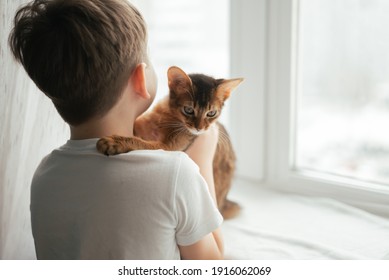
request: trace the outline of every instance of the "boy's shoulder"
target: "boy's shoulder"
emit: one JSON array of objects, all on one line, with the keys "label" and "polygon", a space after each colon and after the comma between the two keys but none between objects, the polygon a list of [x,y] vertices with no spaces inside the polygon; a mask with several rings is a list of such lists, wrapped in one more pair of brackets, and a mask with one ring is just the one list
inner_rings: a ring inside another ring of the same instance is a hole
[{"label": "boy's shoulder", "polygon": [[89,139],[85,140],[70,140],[59,148],[55,149],[41,161],[39,169],[50,167],[50,169],[56,168],[63,169],[68,166],[72,168],[76,165],[80,168],[90,169],[95,167],[96,171],[104,169],[115,169],[119,170],[129,168],[128,170],[137,170],[141,169],[150,171],[150,175],[155,170],[159,170],[163,173],[174,173],[178,172],[183,173],[198,172],[199,168],[190,158],[187,154],[181,151],[147,150],[138,150],[113,156],[107,156],[99,153],[96,148],[96,139]]},{"label": "boy's shoulder", "polygon": [[110,188],[122,191],[123,195],[136,186],[141,186],[144,191],[148,190],[168,196],[169,193],[175,193],[176,187],[185,188],[198,184],[200,175],[198,166],[192,161],[186,153],[178,151],[148,150],[139,150],[114,156],[106,156],[101,154],[95,149],[93,141],[84,141],[84,143],[80,142],[68,143],[53,151],[41,161],[35,172],[32,184],[33,189],[39,189],[43,190],[49,188],[54,184],[60,188],[68,190],[70,185],[77,189],[87,189],[90,187],[95,190],[97,186],[110,186]]},{"label": "boy's shoulder", "polygon": [[137,150],[139,151],[134,151],[124,154],[118,157],[128,158],[131,162],[133,160],[136,162],[141,163],[143,162],[146,167],[150,166],[154,167],[150,169],[158,169],[162,168],[165,173],[171,173],[175,177],[179,176],[188,178],[193,176],[198,176],[200,173],[198,165],[184,152],[180,151],[149,150]]},{"label": "boy's shoulder", "polygon": [[140,157],[145,157],[151,159],[149,160],[153,160],[160,161],[165,163],[167,162],[174,163],[174,165],[182,165],[187,166],[198,169],[198,167],[194,162],[185,152],[180,151],[176,151],[154,150],[136,150],[138,151],[134,151],[121,155],[124,157],[129,157],[133,156]]}]

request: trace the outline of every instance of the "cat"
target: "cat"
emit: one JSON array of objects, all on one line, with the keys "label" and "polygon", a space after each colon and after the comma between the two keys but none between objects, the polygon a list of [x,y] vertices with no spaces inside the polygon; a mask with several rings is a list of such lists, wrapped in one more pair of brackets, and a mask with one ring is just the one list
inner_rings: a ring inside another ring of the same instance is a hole
[{"label": "cat", "polygon": [[192,144],[196,137],[208,129],[213,124],[218,126],[219,132],[219,138],[213,162],[213,171],[217,204],[220,211],[225,219],[234,218],[239,212],[240,208],[238,204],[227,199],[227,195],[230,189],[235,169],[236,157],[228,133],[222,124],[217,121],[225,102],[229,97],[232,91],[242,82],[244,78],[232,79],[215,79],[209,76],[201,74],[186,74],[180,67],[173,66],[168,69],[168,77],[169,95],[157,103],[152,110],[141,115],[136,121],[134,127],[134,137],[111,136],[100,138],[96,145],[99,152],[108,155],[113,155],[141,149],[161,149],[171,151],[184,151]]}]

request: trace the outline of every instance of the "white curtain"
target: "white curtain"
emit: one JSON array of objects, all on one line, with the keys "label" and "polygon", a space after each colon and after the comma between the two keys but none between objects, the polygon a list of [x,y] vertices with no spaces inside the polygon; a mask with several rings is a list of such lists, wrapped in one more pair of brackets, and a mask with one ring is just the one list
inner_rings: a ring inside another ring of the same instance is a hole
[{"label": "white curtain", "polygon": [[69,137],[67,126],[59,116],[48,98],[38,91],[35,85],[30,80],[22,67],[13,60],[7,42],[14,15],[18,7],[28,1],[16,0],[0,1],[0,125],[1,131],[0,140],[0,259],[35,259],[35,254],[31,230],[29,205],[30,201],[30,185],[33,174],[41,159],[53,149],[64,143]]}]

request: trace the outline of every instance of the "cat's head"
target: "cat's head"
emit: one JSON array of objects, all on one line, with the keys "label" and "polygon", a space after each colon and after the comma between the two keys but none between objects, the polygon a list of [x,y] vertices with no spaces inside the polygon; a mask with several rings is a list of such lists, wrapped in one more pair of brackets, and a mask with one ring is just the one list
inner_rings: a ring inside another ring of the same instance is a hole
[{"label": "cat's head", "polygon": [[174,66],[169,68],[168,73],[168,81],[170,94],[169,97],[169,105],[171,110],[174,111],[176,118],[180,120],[188,129],[193,135],[198,135],[204,132],[211,124],[215,122],[220,115],[225,102],[229,97],[231,93],[243,80],[243,78],[233,79],[217,79],[201,74],[187,74],[178,67]]}]

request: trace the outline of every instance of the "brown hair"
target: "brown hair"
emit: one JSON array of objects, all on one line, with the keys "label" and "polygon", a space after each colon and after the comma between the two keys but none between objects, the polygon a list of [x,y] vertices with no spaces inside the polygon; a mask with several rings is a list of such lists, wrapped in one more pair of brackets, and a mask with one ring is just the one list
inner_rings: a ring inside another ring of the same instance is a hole
[{"label": "brown hair", "polygon": [[64,120],[72,125],[78,125],[95,116],[100,116],[104,114],[116,104],[131,73],[136,65],[146,59],[147,39],[145,23],[140,13],[130,4],[124,0],[35,0],[24,6],[17,11],[14,21],[14,27],[9,37],[9,43],[14,56],[24,67],[30,77],[41,91],[51,98],[57,110]]}]

